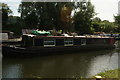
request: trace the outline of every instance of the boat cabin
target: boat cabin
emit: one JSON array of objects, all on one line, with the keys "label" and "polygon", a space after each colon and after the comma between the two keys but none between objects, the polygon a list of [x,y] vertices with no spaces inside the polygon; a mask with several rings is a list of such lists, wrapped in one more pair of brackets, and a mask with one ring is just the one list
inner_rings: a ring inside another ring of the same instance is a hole
[{"label": "boat cabin", "polygon": [[64,36],[39,36],[28,34],[24,34],[22,37],[22,46],[25,47],[51,47],[66,46],[78,46],[93,45],[99,45],[104,44],[102,45],[109,44],[114,45],[115,41],[115,39],[111,37],[107,37],[95,36],[97,37],[93,36],[66,36],[68,37]]}]

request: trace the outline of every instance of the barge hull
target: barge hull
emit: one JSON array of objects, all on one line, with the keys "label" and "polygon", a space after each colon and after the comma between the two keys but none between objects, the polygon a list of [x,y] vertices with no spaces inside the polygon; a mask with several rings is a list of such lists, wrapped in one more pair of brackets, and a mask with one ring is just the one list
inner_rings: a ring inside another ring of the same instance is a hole
[{"label": "barge hull", "polygon": [[109,49],[113,49],[116,47],[113,45],[103,44],[97,45],[91,44],[93,45],[78,46],[66,46],[62,47],[64,46],[58,47],[40,47],[42,48],[38,47],[34,48],[30,47],[32,48],[27,48],[13,47],[3,46],[2,49],[3,53],[2,51],[3,57],[6,56],[19,56],[17,57],[21,56],[25,57],[30,56],[34,56],[41,55],[39,56],[53,55],[54,54],[55,55],[67,53],[79,52],[80,53],[82,51],[88,51],[103,50]]}]

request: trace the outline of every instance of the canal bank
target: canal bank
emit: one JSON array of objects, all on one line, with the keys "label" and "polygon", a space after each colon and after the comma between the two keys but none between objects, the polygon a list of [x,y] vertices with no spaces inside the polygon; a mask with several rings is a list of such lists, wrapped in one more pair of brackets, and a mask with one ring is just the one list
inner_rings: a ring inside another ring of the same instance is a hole
[{"label": "canal bank", "polygon": [[[103,72],[102,72],[96,75],[97,76],[101,76],[103,78],[119,78],[119,80],[120,80],[120,75],[119,77],[120,69],[113,69],[115,70],[111,70]],[[94,75],[93,77],[95,77]]]}]

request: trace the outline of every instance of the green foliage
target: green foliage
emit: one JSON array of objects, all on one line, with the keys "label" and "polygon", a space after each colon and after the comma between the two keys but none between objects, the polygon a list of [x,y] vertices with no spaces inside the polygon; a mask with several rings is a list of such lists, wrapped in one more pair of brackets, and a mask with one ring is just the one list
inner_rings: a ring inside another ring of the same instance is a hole
[{"label": "green foliage", "polygon": [[107,33],[116,32],[117,28],[117,27],[114,22],[110,22],[107,20],[101,21],[101,19],[97,17],[92,20],[92,25],[95,30],[95,32],[103,32]]},{"label": "green foliage", "polygon": [[101,24],[101,19],[97,17],[93,19],[92,20],[92,27],[93,27],[95,32],[100,32],[101,31],[101,27],[100,22]]},{"label": "green foliage", "polygon": [[7,25],[8,17],[12,12],[9,8],[7,4],[3,3],[2,4],[2,26],[5,27]]},{"label": "green foliage", "polygon": [[[29,29],[35,28],[47,30],[53,29],[54,28],[58,30],[62,30],[66,32],[68,31],[69,33],[70,31],[74,32],[74,31],[79,33],[80,34],[86,34],[95,32],[99,32],[103,31],[108,33],[112,31],[113,32],[120,32],[120,16],[115,16],[115,23],[107,21],[108,20],[101,21],[101,19],[97,17],[96,18],[92,18],[97,14],[94,12],[94,7],[91,3],[90,1],[86,2],[81,2],[81,1],[79,2],[22,2],[19,6],[18,12],[21,13],[21,18],[17,18],[13,17],[18,22],[14,23],[11,23],[14,21],[9,21],[10,16],[9,16],[12,12],[7,5],[7,4],[2,3],[2,15],[3,29],[7,29],[13,31],[18,34],[19,33],[21,33],[21,29],[26,28],[31,28]],[[62,14],[62,9],[64,8],[65,5],[69,10],[65,12],[63,12],[65,14]],[[71,11],[73,11],[75,12],[72,18],[71,13]],[[116,25],[117,23],[117,27]]]},{"label": "green foliage", "polygon": [[80,34],[92,33],[93,28],[91,28],[92,26],[92,19],[95,14],[94,10],[94,6],[92,5],[90,1],[86,2],[81,2],[77,3],[77,9],[79,9],[78,13],[77,11],[74,17],[74,22],[75,28],[78,32]]},{"label": "green foliage", "polygon": [[62,28],[61,25],[60,15],[61,9],[65,3],[66,4],[71,5],[71,3],[61,2],[63,3],[57,2],[51,2],[53,3],[47,2],[22,2],[22,4],[20,4],[19,9],[20,14],[21,12],[21,17],[24,24],[25,22],[26,27],[29,28],[37,28],[46,30],[51,29],[55,27],[56,29],[60,29]]},{"label": "green foliage", "polygon": [[117,28],[116,32],[120,32],[120,15],[116,16],[114,16],[115,20],[116,25],[117,23]]},{"label": "green foliage", "polygon": [[35,12],[32,12],[30,15],[26,16],[25,21],[26,24],[28,24],[29,28],[37,27],[34,25],[37,25],[38,20],[36,15]]},{"label": "green foliage", "polygon": [[6,30],[11,31],[15,33],[15,35],[21,35],[22,28],[21,25],[22,27],[20,17],[12,16],[8,16],[8,23],[4,28],[3,26],[2,30]]},{"label": "green foliage", "polygon": [[112,22],[110,22],[106,20],[105,20],[101,22],[101,27],[103,32],[110,33],[111,32],[115,32],[115,28],[116,30],[114,23]]},{"label": "green foliage", "polygon": [[16,34],[14,35],[17,35],[21,34],[21,28],[22,30],[21,25],[22,27],[21,23],[20,18],[15,16],[12,16],[12,11],[7,4],[3,3],[0,4],[1,6],[2,4],[2,9],[1,7],[2,13],[2,30],[5,30],[12,31]]},{"label": "green foliage", "polygon": [[114,16],[115,18],[115,22],[120,25],[120,15],[116,16]]},{"label": "green foliage", "polygon": [[116,70],[111,70],[107,71],[97,74],[98,75],[102,77],[103,78],[118,78],[119,76],[120,69],[114,69]]}]

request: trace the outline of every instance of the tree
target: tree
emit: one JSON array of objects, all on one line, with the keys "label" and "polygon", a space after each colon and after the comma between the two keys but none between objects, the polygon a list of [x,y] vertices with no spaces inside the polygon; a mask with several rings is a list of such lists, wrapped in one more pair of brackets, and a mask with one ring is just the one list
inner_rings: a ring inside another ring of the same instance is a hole
[{"label": "tree", "polygon": [[115,22],[117,25],[117,30],[115,31],[120,32],[120,15],[116,15],[118,16],[114,16],[115,20]]},{"label": "tree", "polygon": [[105,20],[101,22],[101,25],[102,31],[107,33],[114,32],[116,27],[115,26],[113,22],[109,22],[108,20]]},{"label": "tree", "polygon": [[101,24],[100,26],[101,22],[101,19],[98,17],[94,17],[96,18],[92,19],[92,27],[93,27],[95,32],[100,32],[101,30]]},{"label": "tree", "polygon": [[101,21],[101,19],[97,17],[93,19],[92,20],[92,25],[96,33],[97,32],[107,32],[105,33],[115,32],[116,28],[115,24],[113,23],[115,22],[110,22],[107,20],[105,20]]},{"label": "tree", "polygon": [[21,13],[21,17],[23,28],[29,28],[27,27],[31,28],[36,27],[36,25],[38,22],[37,16],[38,17],[35,11],[36,11],[35,8],[35,6],[33,2],[21,2],[23,3],[19,5],[19,7],[18,12]]},{"label": "tree", "polygon": [[22,29],[21,31],[22,27],[20,27],[24,25],[21,25],[21,21],[19,16],[9,16],[8,18],[8,22],[7,27],[2,30],[8,30],[14,32],[14,35],[21,35],[21,33]]},{"label": "tree", "polygon": [[66,5],[65,3],[61,9],[60,16],[61,21],[63,25],[62,25],[64,29],[64,32],[70,32],[72,19],[71,14],[72,11],[74,6],[72,5],[75,3],[71,4],[73,3],[66,3]]},{"label": "tree", "polygon": [[83,2],[78,2],[77,4],[77,8],[76,9],[78,12],[77,11],[74,17],[74,19],[75,31],[76,29],[79,34],[83,34],[92,33],[93,28],[92,27],[92,19],[95,14],[94,10],[94,6],[92,5],[90,1],[86,2],[82,1]]},{"label": "tree", "polygon": [[2,24],[3,28],[7,25],[8,17],[12,12],[12,11],[8,6],[7,4],[3,3],[2,4]]},{"label": "tree", "polygon": [[[23,21],[24,24],[25,22],[26,27],[31,28],[37,28],[47,30],[54,28],[59,29],[63,29],[66,27],[64,25],[64,28],[61,26],[63,26],[62,24],[63,20],[61,20],[61,9],[62,9],[64,5],[68,5],[70,9],[71,7],[72,2],[71,4],[71,2],[67,3],[69,2],[61,2],[63,3],[57,2],[51,2],[53,3],[47,2],[29,2],[25,3],[27,2],[22,2],[22,4],[20,4],[19,11],[21,14],[21,18]],[[31,24],[30,18],[32,20],[33,18],[35,19],[33,23],[32,21],[32,25]],[[72,12],[69,12],[69,16],[70,18],[70,13]],[[34,12],[34,16],[33,14]]]}]

